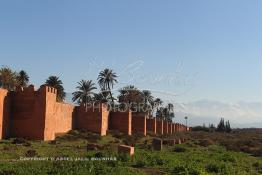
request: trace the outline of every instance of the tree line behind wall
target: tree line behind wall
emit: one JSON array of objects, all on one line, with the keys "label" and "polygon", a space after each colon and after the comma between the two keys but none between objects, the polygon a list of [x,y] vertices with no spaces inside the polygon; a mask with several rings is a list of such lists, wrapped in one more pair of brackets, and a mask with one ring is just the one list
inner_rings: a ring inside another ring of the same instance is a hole
[{"label": "tree line behind wall", "polygon": [[[114,108],[122,108],[127,105],[130,110],[137,112],[141,112],[145,113],[151,118],[154,114],[158,118],[163,119],[168,121],[172,121],[175,116],[174,111],[174,104],[168,103],[165,107],[163,104],[164,102],[159,98],[155,98],[150,90],[141,90],[137,88],[133,85],[128,85],[118,90],[119,94],[116,98],[112,92],[113,87],[118,83],[117,79],[118,77],[116,73],[111,69],[106,68],[99,73],[97,79],[98,89],[92,80],[86,80],[82,79],[77,83],[76,90],[73,94],[72,100],[77,103],[86,105],[89,103],[94,103],[99,102],[106,103]],[[0,69],[0,87],[6,89],[10,91],[15,91],[18,86],[25,88],[29,85],[29,75],[23,70],[17,72],[8,67],[4,66]],[[66,95],[62,80],[57,76],[52,75],[47,78],[44,84],[57,89],[57,101],[61,102],[65,100]],[[96,89],[99,92],[95,92]]]},{"label": "tree line behind wall", "polygon": [[196,126],[191,129],[194,131],[198,131],[213,132],[229,133],[232,131],[230,121],[225,121],[224,118],[221,118],[219,122],[216,127],[214,124],[209,124],[208,128],[204,123],[203,126]]}]

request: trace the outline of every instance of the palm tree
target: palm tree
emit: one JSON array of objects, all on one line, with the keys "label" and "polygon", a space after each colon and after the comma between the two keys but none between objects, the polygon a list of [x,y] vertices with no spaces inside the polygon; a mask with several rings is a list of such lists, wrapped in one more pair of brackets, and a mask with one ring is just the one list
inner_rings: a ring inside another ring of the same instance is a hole
[{"label": "palm tree", "polygon": [[145,104],[151,104],[152,100],[153,102],[154,97],[153,97],[151,92],[148,90],[144,90],[143,89],[142,94],[144,101]]},{"label": "palm tree", "polygon": [[160,98],[156,98],[154,102],[157,109],[158,111],[158,109],[163,103],[163,102]]},{"label": "palm tree", "polygon": [[161,108],[157,109],[156,116],[161,119],[163,119],[169,122],[173,122],[172,121],[175,116],[174,111],[174,105],[170,103],[165,107],[159,107]]},{"label": "palm tree", "polygon": [[174,105],[172,103],[168,103],[167,107],[169,112],[173,112],[174,110]]},{"label": "palm tree", "polygon": [[160,119],[164,119],[165,118],[164,113],[165,108],[161,107],[158,109],[157,109],[156,113],[156,117]]},{"label": "palm tree", "polygon": [[167,106],[166,110],[167,108],[167,112],[166,119],[167,121],[172,122],[174,117],[175,117],[175,115],[173,111],[172,112],[170,111],[169,110]]},{"label": "palm tree", "polygon": [[117,78],[117,76],[115,72],[114,73],[112,69],[105,68],[107,69],[105,69],[99,73],[97,80],[98,80],[98,83],[102,91],[108,91],[110,95],[112,103],[114,103],[114,99],[112,94],[111,89],[113,89],[114,84],[118,82],[116,78]]},{"label": "palm tree", "polygon": [[148,90],[143,90],[141,93],[142,96],[144,100],[144,105],[143,105],[147,113],[150,114],[153,110],[152,102],[154,101],[154,97],[153,97],[151,92]]},{"label": "palm tree", "polygon": [[139,110],[139,104],[143,103],[144,99],[142,98],[141,91],[137,89],[137,88],[132,85],[128,85],[119,90],[119,93],[118,100],[121,105],[128,104],[128,107],[132,110],[134,111],[135,109]]},{"label": "palm tree", "polygon": [[73,92],[73,97],[72,99],[75,103],[77,100],[78,104],[84,104],[86,108],[86,112],[87,110],[87,104],[92,101],[93,96],[94,94],[93,90],[98,89],[94,86],[96,85],[91,81],[93,80],[80,80],[82,81],[78,82],[78,86],[76,87],[77,91]]},{"label": "palm tree", "polygon": [[159,98],[157,98],[152,100],[150,106],[151,104],[151,115],[153,116],[155,109],[157,113],[157,110],[159,114],[159,108],[163,103],[163,101]]},{"label": "palm tree", "polygon": [[99,102],[106,103],[111,100],[111,99],[110,95],[108,91],[101,91],[103,92],[95,93],[94,96],[94,100],[95,102]]},{"label": "palm tree", "polygon": [[59,77],[55,76],[50,76],[46,81],[46,83],[45,84],[49,86],[57,89],[57,100],[59,101],[63,101],[65,99],[66,93],[64,91],[63,83],[60,79]]},{"label": "palm tree", "polygon": [[17,78],[18,84],[19,86],[23,87],[27,87],[29,81],[29,77],[27,73],[23,70],[21,70],[18,74]]},{"label": "palm tree", "polygon": [[172,122],[172,121],[175,116],[174,111],[174,105],[172,103],[168,103],[168,104],[166,108],[167,112],[166,110],[166,120],[170,122]]},{"label": "palm tree", "polygon": [[11,69],[7,67],[2,67],[0,70],[0,87],[2,87],[3,88],[12,91],[10,90],[15,90],[15,88],[17,85],[17,73]]}]

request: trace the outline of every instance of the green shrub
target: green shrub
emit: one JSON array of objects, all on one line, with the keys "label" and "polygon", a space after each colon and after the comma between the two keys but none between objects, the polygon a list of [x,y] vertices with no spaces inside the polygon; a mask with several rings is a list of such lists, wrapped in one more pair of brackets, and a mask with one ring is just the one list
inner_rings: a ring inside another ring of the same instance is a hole
[{"label": "green shrub", "polygon": [[161,166],[167,163],[167,161],[159,157],[155,159],[156,165]]},{"label": "green shrub", "polygon": [[258,162],[255,162],[255,164],[254,162],[252,166],[259,172],[262,173],[262,163]]},{"label": "green shrub", "polygon": [[198,140],[198,145],[205,147],[207,147],[211,145],[212,145],[216,144],[210,139],[200,139],[202,140]]},{"label": "green shrub", "polygon": [[202,175],[203,174],[200,170],[194,169],[189,169],[188,175]]},{"label": "green shrub", "polygon": [[127,145],[131,146],[135,146],[135,145],[137,141],[135,138],[136,137],[130,136],[126,136],[123,141],[124,144]]},{"label": "green shrub", "polygon": [[146,166],[146,164],[145,160],[138,160],[134,166],[136,168],[142,168]]},{"label": "green shrub", "polygon": [[206,165],[206,171],[210,173],[219,173],[220,172],[220,168],[217,164],[213,163],[210,163]]},{"label": "green shrub", "polygon": [[195,126],[197,127],[192,127],[192,131],[200,131],[209,132],[209,128],[208,127],[200,126]]},{"label": "green shrub", "polygon": [[172,174],[187,175],[188,175],[188,172],[186,167],[181,165],[178,165],[174,167],[171,171]]},{"label": "green shrub", "polygon": [[37,154],[36,150],[28,150],[25,154],[26,157],[33,157],[37,156]]},{"label": "green shrub", "polygon": [[231,154],[230,153],[226,153],[221,155],[221,160],[225,162],[230,162],[235,163],[236,162],[236,158]]},{"label": "green shrub", "polygon": [[176,146],[173,151],[176,152],[180,153],[185,152],[186,152],[186,148],[185,147],[177,146]]},{"label": "green shrub", "polygon": [[112,167],[118,167],[119,165],[119,161],[110,161],[106,162],[107,164],[107,166]]},{"label": "green shrub", "polygon": [[15,145],[22,145],[28,147],[32,146],[30,142],[27,140],[23,138],[16,138],[12,139],[11,143]]},{"label": "green shrub", "polygon": [[256,149],[253,154],[254,154],[254,156],[258,157],[262,157],[262,148],[258,148],[260,149]]},{"label": "green shrub", "polygon": [[104,153],[102,152],[98,152],[94,154],[94,157],[99,158],[105,157]]},{"label": "green shrub", "polygon": [[119,154],[117,157],[118,160],[122,162],[129,162],[130,160],[130,156],[126,154]]},{"label": "green shrub", "polygon": [[15,171],[11,170],[1,170],[0,173],[0,175],[16,175]]}]

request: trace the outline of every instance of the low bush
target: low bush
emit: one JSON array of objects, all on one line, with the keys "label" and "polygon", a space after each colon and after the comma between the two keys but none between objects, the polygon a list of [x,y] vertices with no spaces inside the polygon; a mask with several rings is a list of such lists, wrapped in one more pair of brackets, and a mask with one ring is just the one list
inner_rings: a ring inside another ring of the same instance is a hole
[{"label": "low bush", "polygon": [[10,170],[0,170],[0,175],[15,175],[18,174],[14,172],[16,171]]},{"label": "low bush", "polygon": [[192,131],[201,131],[208,132],[211,130],[207,127],[201,126],[195,126],[197,127],[192,127]]},{"label": "low bush", "polygon": [[257,170],[255,171],[257,171],[262,174],[262,161],[261,163],[259,162],[255,162],[255,164],[254,162],[252,166]]},{"label": "low bush", "polygon": [[130,156],[126,154],[119,154],[117,157],[118,161],[125,162],[129,162],[130,160]]},{"label": "low bush", "polygon": [[228,153],[224,153],[226,154],[222,154],[220,160],[225,161],[223,162],[228,162],[235,163],[236,161],[236,159],[232,154]]},{"label": "low bush", "polygon": [[257,148],[259,149],[255,149],[253,155],[257,157],[262,157],[262,148]]},{"label": "low bush", "polygon": [[183,153],[181,152],[186,152],[187,149],[185,147],[177,146],[173,149],[174,152]]},{"label": "low bush", "polygon": [[216,144],[210,139],[200,139],[202,140],[198,140],[198,145],[205,147],[207,147],[211,145],[212,145]]},{"label": "low bush", "polygon": [[220,168],[217,163],[210,163],[206,165],[206,171],[210,173],[219,173],[220,172]]},{"label": "low bush", "polygon": [[138,160],[135,164],[134,166],[133,164],[133,167],[138,168],[142,168],[146,166],[146,164],[145,160]]},{"label": "low bush", "polygon": [[137,141],[135,138],[136,137],[130,136],[126,136],[123,141],[125,145],[134,146],[135,146],[135,145]]},{"label": "low bush", "polygon": [[14,144],[23,144],[28,143],[26,142],[28,141],[23,138],[14,138],[11,143]]},{"label": "low bush", "polygon": [[33,157],[37,156],[37,154],[36,150],[28,150],[25,154],[26,157]]},{"label": "low bush", "polygon": [[188,175],[188,171],[186,167],[182,165],[179,165],[175,166],[173,169],[172,167],[171,173],[174,174],[184,175]]}]

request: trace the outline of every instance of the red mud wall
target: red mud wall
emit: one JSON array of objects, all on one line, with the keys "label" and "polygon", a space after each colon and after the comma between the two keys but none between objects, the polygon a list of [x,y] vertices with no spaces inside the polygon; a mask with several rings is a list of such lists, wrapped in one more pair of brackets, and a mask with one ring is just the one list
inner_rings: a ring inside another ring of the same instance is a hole
[{"label": "red mud wall", "polygon": [[182,130],[181,128],[182,132],[188,131],[187,130],[186,126],[182,124],[182,126],[181,124]]},{"label": "red mud wall", "polygon": [[7,90],[3,89],[0,88],[0,139],[2,139],[8,137],[9,133],[10,125],[10,103],[9,99],[8,92]]},{"label": "red mud wall", "polygon": [[146,119],[146,115],[144,115],[136,113],[132,113],[132,133],[142,133],[140,134],[146,135],[146,129],[147,131],[146,126],[147,126],[146,121],[147,121]]},{"label": "red mud wall", "polygon": [[64,103],[60,103],[56,102],[56,93],[54,97],[50,93],[47,97],[46,113],[45,122],[45,140],[51,140],[55,139],[56,134],[65,133],[73,129],[73,125],[72,127],[73,121],[73,116],[74,108],[76,108],[72,105]]},{"label": "red mud wall", "polygon": [[112,112],[110,113],[109,126],[110,130],[116,130],[127,134],[130,135],[132,134],[132,125],[131,121],[132,119],[132,115],[131,111],[127,112]]},{"label": "red mud wall", "polygon": [[175,125],[175,130],[176,132],[180,132],[180,125],[181,124],[177,123]]},{"label": "red mud wall", "polygon": [[168,134],[169,132],[168,126],[169,126],[168,122],[166,121],[164,121],[163,124],[163,132],[164,134]]},{"label": "red mud wall", "polygon": [[82,129],[100,134],[101,135],[106,135],[108,129],[108,125],[109,111],[108,111],[106,106],[101,104],[92,108],[89,108],[86,110],[85,106],[82,105],[78,107],[76,107],[76,128],[78,129]]},{"label": "red mud wall", "polygon": [[18,88],[16,92],[11,92],[11,132],[12,136],[17,137],[22,137],[30,139],[49,140],[55,139],[56,133],[64,133],[72,129],[73,114],[74,106],[68,104],[56,102],[57,93],[56,89],[46,86],[42,86],[37,92],[32,85],[25,89]]},{"label": "red mud wall", "polygon": [[157,120],[157,129],[156,127],[157,134],[158,134],[162,135],[163,133],[163,120]]},{"label": "red mud wall", "polygon": [[73,129],[74,110],[75,107],[72,105],[64,103],[56,103],[54,107],[54,112],[51,116],[51,118],[55,116],[56,118],[56,133],[64,133],[69,131]]},{"label": "red mud wall", "polygon": [[175,130],[175,123],[172,124],[173,133],[177,132]]},{"label": "red mud wall", "polygon": [[155,134],[156,134],[157,125],[156,118],[151,118],[153,119],[147,119],[146,124],[147,122],[147,132],[151,132]]},{"label": "red mud wall", "polygon": [[37,91],[35,91],[33,86],[31,86],[22,91],[22,88],[17,90],[17,92],[11,92],[11,135],[14,137],[22,137],[30,139],[35,139],[44,140],[44,127],[45,118],[44,120],[45,112],[45,92],[41,90]]},{"label": "red mud wall", "polygon": [[176,122],[175,125],[175,132],[178,132],[178,127]]},{"label": "red mud wall", "polygon": [[168,124],[169,135],[170,134],[174,133],[173,132],[173,126],[171,122]]}]

